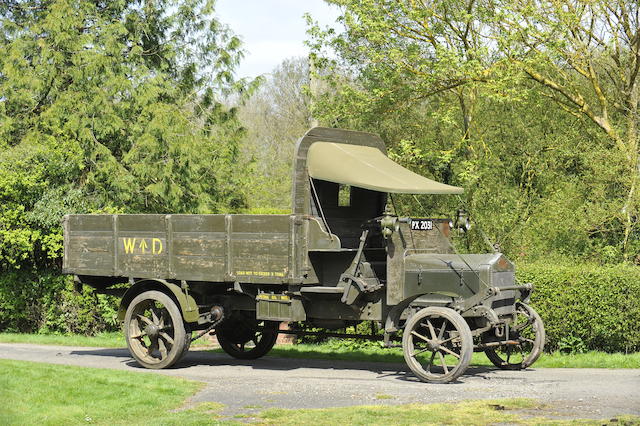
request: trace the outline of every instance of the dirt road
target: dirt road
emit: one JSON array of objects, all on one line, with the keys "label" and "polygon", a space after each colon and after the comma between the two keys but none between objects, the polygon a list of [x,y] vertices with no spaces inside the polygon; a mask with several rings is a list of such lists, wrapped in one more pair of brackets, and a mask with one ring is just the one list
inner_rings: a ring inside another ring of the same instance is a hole
[{"label": "dirt road", "polygon": [[533,369],[513,372],[494,369],[472,367],[455,383],[444,385],[425,384],[416,380],[402,364],[364,363],[267,357],[249,362],[236,360],[222,354],[216,354],[202,350],[191,351],[176,368],[165,370],[148,370],[138,367],[125,349],[113,349],[0,343],[0,358],[90,367],[98,367],[183,377],[207,383],[206,388],[195,396],[192,401],[214,401],[226,404],[225,414],[250,413],[270,407],[295,408],[314,408],[356,405],[449,402],[473,399],[488,399],[521,397],[538,399],[548,405],[543,415],[561,418],[590,418],[605,419],[624,414],[640,415],[640,370],[576,369]]}]

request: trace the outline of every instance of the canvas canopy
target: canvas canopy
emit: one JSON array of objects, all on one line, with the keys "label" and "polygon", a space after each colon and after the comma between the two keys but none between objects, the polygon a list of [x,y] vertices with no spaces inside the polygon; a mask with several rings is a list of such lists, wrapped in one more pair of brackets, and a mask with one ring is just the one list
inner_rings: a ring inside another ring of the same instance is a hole
[{"label": "canvas canopy", "polygon": [[381,151],[375,147],[327,142],[316,142],[310,146],[307,159],[307,166],[309,175],[314,178],[382,192],[418,194],[459,194],[463,192],[463,188],[443,184],[419,175],[405,168],[391,160]]}]

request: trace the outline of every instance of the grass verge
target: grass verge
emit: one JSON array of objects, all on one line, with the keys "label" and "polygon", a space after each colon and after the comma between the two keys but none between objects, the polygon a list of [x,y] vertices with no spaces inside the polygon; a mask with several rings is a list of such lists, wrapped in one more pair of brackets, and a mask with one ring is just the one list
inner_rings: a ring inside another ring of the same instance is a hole
[{"label": "grass verge", "polygon": [[[99,333],[94,336],[88,336],[73,334],[38,334],[18,333],[0,332],[0,343],[21,343],[51,345],[72,346],[93,347],[126,348],[126,344],[124,336],[122,332],[107,332]],[[201,340],[194,341],[192,346],[199,347],[207,346],[208,344]]]},{"label": "grass verge", "polygon": [[540,416],[541,413],[556,414],[531,399],[505,399],[497,400],[469,401],[454,403],[363,406],[322,409],[291,410],[283,409],[270,409],[262,412],[256,420],[269,424],[278,425],[333,425],[337,424],[358,425],[449,425],[479,425],[508,424],[531,425],[549,424],[558,425],[574,424],[589,425],[628,425],[637,424],[640,418],[633,416],[624,416],[608,420],[565,420],[556,418],[552,419]]},{"label": "grass verge", "polygon": [[184,404],[185,399],[193,395],[202,385],[198,382],[152,374],[66,366],[20,361],[0,360],[0,424],[6,425],[17,424],[149,424],[210,424],[216,420],[221,405],[209,404],[186,410],[176,410]]},{"label": "grass verge", "polygon": [[50,345],[73,346],[103,347],[116,348],[126,347],[126,344],[122,332],[108,332],[100,333],[94,336],[87,336],[72,334],[68,335],[62,334],[41,334],[11,333],[0,333],[0,342],[5,343],[21,343]]},{"label": "grass verge", "polygon": [[[352,348],[332,343],[326,344],[304,344],[276,346],[268,355],[280,357],[335,360],[400,363],[405,363],[400,347],[388,349],[375,346]],[[580,354],[546,353],[535,363],[535,368],[640,368],[640,353],[627,354],[592,351]],[[15,333],[0,333],[0,342],[7,343],[23,343],[77,346],[112,347],[126,347],[123,335],[119,332],[102,333],[95,336],[31,334]],[[472,366],[493,366],[483,353],[473,353]],[[207,347],[207,342],[201,340],[193,342],[195,347]],[[216,348],[215,352],[222,352]]]}]

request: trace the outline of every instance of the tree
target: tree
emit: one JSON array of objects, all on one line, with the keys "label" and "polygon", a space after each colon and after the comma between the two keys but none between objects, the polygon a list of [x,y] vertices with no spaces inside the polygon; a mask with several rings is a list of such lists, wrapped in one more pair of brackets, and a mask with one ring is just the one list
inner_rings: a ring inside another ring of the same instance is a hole
[{"label": "tree", "polygon": [[295,143],[311,126],[310,100],[308,95],[309,77],[308,62],[306,58],[293,58],[285,60],[270,73],[256,92],[239,110],[239,116],[247,131],[241,145],[244,161],[253,165],[251,172],[251,186],[249,200],[250,206],[254,208],[267,208],[286,209],[291,207],[291,183],[293,155]]},{"label": "tree", "polygon": [[621,209],[624,219],[623,252],[626,259],[629,255],[629,238],[637,227],[638,217],[638,188],[640,176],[640,160],[638,148],[638,120],[640,53],[640,6],[638,2],[616,1],[567,0],[562,2],[551,0],[530,0],[522,2],[495,2],[494,34],[508,60],[525,72],[528,77],[542,86],[546,95],[570,114],[588,119],[608,136],[609,141],[625,158],[628,177],[625,200]]},{"label": "tree", "polygon": [[[579,216],[580,230],[571,236],[584,238],[574,249],[556,247],[565,254],[583,255],[620,250],[626,259],[640,250],[630,243],[637,222],[637,89],[638,5],[624,2],[584,1],[541,1],[515,2],[484,0],[457,2],[447,0],[405,1],[370,0],[366,1],[330,0],[343,8],[343,31],[311,27],[312,46],[322,65],[331,69],[330,78],[338,96],[321,98],[317,104],[324,123],[380,131],[391,144],[391,151],[402,163],[441,180],[466,186],[468,203],[480,207],[485,186],[493,183],[495,192],[512,194],[512,217],[525,224],[555,203],[555,210]],[[504,230],[493,236],[501,241],[513,237],[513,230]],[[550,221],[542,235],[561,235]],[[521,116],[529,119],[529,127],[517,128]],[[541,248],[549,244],[530,235]],[[555,177],[555,186],[544,174]],[[499,136],[495,128],[507,129]],[[507,144],[517,138],[517,147]],[[514,223],[501,215],[504,223]],[[488,217],[490,225],[498,222]]]},{"label": "tree", "polygon": [[239,209],[245,205],[242,173],[232,166],[239,154],[237,144],[243,132],[234,109],[225,108],[221,100],[230,92],[252,88],[248,81],[234,81],[233,70],[242,56],[240,40],[214,18],[213,0],[125,0],[116,2],[80,0],[11,0],[0,3],[0,264],[5,267],[25,265],[47,265],[61,253],[60,218],[66,212],[216,212],[222,208]]}]

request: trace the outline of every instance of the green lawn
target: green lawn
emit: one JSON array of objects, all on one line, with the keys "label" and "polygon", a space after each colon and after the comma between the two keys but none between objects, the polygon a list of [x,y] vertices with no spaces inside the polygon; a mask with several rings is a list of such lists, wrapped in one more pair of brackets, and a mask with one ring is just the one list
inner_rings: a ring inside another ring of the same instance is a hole
[{"label": "green lawn", "polygon": [[[284,425],[323,425],[344,424],[348,425],[429,424],[583,424],[607,424],[608,420],[564,422],[543,417],[554,412],[530,399],[513,399],[489,401],[471,401],[452,404],[419,404],[383,406],[378,405],[304,410],[269,409],[257,414],[247,406],[248,412],[224,419],[221,415],[222,405],[215,403],[189,404],[187,399],[203,387],[201,383],[160,375],[102,369],[76,367],[7,360],[0,360],[0,425],[40,424],[51,425],[100,424],[105,425],[182,425],[243,424],[248,421],[253,424]],[[615,420],[617,425],[637,423],[640,418],[627,416]],[[390,399],[381,394],[379,400]]]},{"label": "green lawn", "polygon": [[207,423],[215,420],[219,405],[204,405],[190,410],[174,411],[182,406],[186,399],[202,387],[201,383],[152,374],[137,373],[7,360],[0,360],[0,425],[10,425],[44,424],[51,425],[82,424],[178,424]]},{"label": "green lawn", "polygon": [[[336,360],[404,363],[404,359],[400,348],[387,349],[375,346],[356,348],[341,347],[333,343],[328,344],[304,344],[276,346],[268,355],[289,358],[302,358]],[[581,354],[545,353],[535,364],[535,368],[640,368],[640,353],[623,354],[619,353],[611,354],[593,351]],[[6,333],[0,333],[0,342],[11,343],[25,343],[79,346],[112,347],[126,347],[122,333],[115,333],[104,333],[91,337],[75,335],[57,335]],[[474,353],[472,360],[472,365],[479,366],[492,366],[483,353]],[[206,343],[202,340],[194,341],[194,346],[206,347]]]}]

